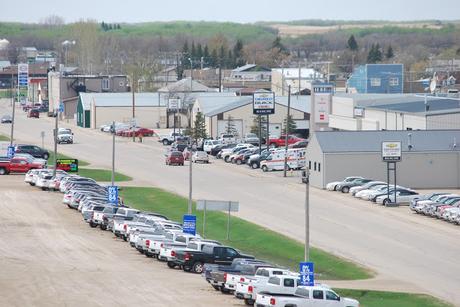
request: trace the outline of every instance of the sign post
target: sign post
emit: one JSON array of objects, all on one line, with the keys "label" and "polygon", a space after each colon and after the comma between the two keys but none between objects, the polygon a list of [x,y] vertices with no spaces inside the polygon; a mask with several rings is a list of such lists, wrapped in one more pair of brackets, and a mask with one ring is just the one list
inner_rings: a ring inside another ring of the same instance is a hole
[{"label": "sign post", "polygon": [[[275,94],[272,92],[255,92],[253,95],[253,114],[259,116],[259,126],[261,124],[260,115],[267,115],[267,139],[266,141],[268,150],[269,138],[269,115],[275,113]],[[260,134],[259,138],[261,139],[262,137]]]},{"label": "sign post", "polygon": [[7,152],[7,156],[9,159],[13,158],[14,154],[15,154],[15,150],[14,146],[8,146]]},{"label": "sign post", "polygon": [[239,212],[239,203],[234,201],[226,201],[206,200],[197,200],[196,207],[197,210],[203,210],[203,238],[205,234],[206,214],[206,210],[213,211],[227,211],[228,215],[227,220],[227,240],[231,239],[230,238],[230,224],[231,212]]},{"label": "sign post", "polygon": [[194,235],[196,235],[196,217],[195,215],[191,215],[187,214],[183,216],[183,232],[186,233]]},{"label": "sign post", "polygon": [[[387,163],[387,198],[388,200],[384,202],[384,206],[397,206],[397,193],[396,188],[397,184],[396,167],[396,163],[401,161],[402,157],[402,152],[401,141],[383,141],[382,144],[382,161]],[[390,198],[390,172],[393,171],[394,175],[394,201],[392,202]]]},{"label": "sign post", "polygon": [[[168,109],[173,111],[173,132],[174,142],[176,139],[176,114],[178,109],[180,109],[181,105],[181,100],[178,98],[169,98],[168,101]],[[168,122],[169,124],[169,119]]]},{"label": "sign post", "polygon": [[118,205],[118,187],[116,186],[109,186],[108,189],[108,201],[113,204]]},{"label": "sign post", "polygon": [[300,276],[300,281],[301,285],[306,286],[314,286],[314,263],[312,262],[300,262],[299,266]]}]

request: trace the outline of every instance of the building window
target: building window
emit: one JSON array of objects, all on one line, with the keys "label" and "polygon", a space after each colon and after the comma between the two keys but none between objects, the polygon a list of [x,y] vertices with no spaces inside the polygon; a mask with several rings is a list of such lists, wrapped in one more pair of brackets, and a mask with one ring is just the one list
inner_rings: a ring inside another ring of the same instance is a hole
[{"label": "building window", "polygon": [[105,78],[101,80],[101,86],[102,90],[109,90],[110,88],[110,80],[107,78]]},{"label": "building window", "polygon": [[379,78],[371,78],[370,81],[370,85],[374,87],[378,87],[381,86],[381,79]]},{"label": "building window", "polygon": [[311,161],[309,161],[309,165],[308,168],[311,169]]},{"label": "building window", "polygon": [[398,86],[399,84],[399,78],[390,78],[389,81],[389,86]]},{"label": "building window", "polygon": [[322,164],[318,163],[318,172],[321,172],[321,165]]},{"label": "building window", "polygon": [[317,169],[317,164],[318,163],[314,162],[314,171],[318,170]]},{"label": "building window", "polygon": [[219,113],[217,116],[218,121],[219,120],[223,120],[223,113]]}]

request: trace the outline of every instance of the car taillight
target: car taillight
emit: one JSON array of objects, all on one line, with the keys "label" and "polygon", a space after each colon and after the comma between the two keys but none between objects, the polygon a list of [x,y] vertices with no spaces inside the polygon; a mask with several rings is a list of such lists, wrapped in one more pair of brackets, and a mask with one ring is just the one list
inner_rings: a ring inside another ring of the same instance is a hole
[{"label": "car taillight", "polygon": [[161,242],[160,248],[163,248],[164,246],[163,242],[162,244]]},{"label": "car taillight", "polygon": [[150,240],[146,240],[146,245],[148,249],[150,246]]},{"label": "car taillight", "polygon": [[226,283],[227,279],[227,273],[224,273],[224,280]]},{"label": "car taillight", "polygon": [[190,259],[190,254],[189,253],[185,253],[184,258],[185,261],[189,261]]},{"label": "car taillight", "polygon": [[124,224],[123,228],[126,232],[127,230],[127,226],[128,225]]},{"label": "car taillight", "polygon": [[171,257],[175,257],[176,255],[175,251],[171,251]]},{"label": "car taillight", "polygon": [[249,286],[248,289],[248,293],[253,293],[253,286]]},{"label": "car taillight", "polygon": [[240,282],[244,282],[245,280],[245,278],[241,277],[240,280]]},{"label": "car taillight", "polygon": [[275,298],[271,298],[270,301],[270,305],[275,305],[276,303],[276,302]]}]

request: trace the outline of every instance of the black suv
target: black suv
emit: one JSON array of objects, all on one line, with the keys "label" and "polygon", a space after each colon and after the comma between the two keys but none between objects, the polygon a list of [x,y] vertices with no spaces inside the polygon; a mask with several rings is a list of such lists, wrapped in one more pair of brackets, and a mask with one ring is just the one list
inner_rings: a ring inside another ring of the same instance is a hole
[{"label": "black suv", "polygon": [[36,158],[41,158],[47,160],[49,157],[49,152],[46,150],[34,145],[16,145],[15,150],[16,153],[27,153],[31,155]]}]

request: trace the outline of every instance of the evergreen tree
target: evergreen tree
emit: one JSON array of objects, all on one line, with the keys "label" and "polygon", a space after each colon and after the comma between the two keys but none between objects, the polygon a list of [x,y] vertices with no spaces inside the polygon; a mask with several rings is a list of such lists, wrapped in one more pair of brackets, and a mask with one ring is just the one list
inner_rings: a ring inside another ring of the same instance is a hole
[{"label": "evergreen tree", "polygon": [[377,42],[375,49],[375,59],[376,61],[374,62],[379,62],[383,60],[383,57],[380,46]]},{"label": "evergreen tree", "polygon": [[232,116],[229,116],[227,119],[226,125],[225,128],[226,134],[231,134],[235,136],[238,136],[239,134],[235,124],[234,120]]},{"label": "evergreen tree", "polygon": [[358,45],[354,36],[355,35],[351,35],[349,39],[348,40],[348,48],[352,51],[357,51],[358,49]]},{"label": "evergreen tree", "polygon": [[232,51],[230,50],[228,50],[227,62],[226,66],[228,67],[226,68],[230,68],[233,69],[235,66],[235,59]]},{"label": "evergreen tree", "polygon": [[[289,115],[289,117],[285,119],[284,118],[283,125],[283,134],[289,133],[287,134],[292,134],[295,129],[296,131],[297,127],[295,121],[293,120],[292,115]],[[288,127],[287,131],[286,132],[286,127]]]},{"label": "evergreen tree", "polygon": [[195,58],[196,60],[197,58],[197,53],[196,49],[195,44],[192,40],[192,42],[190,54],[191,59],[194,60],[193,62],[193,66],[195,66]]},{"label": "evergreen tree", "polygon": [[386,58],[389,59],[393,58],[394,57],[394,53],[393,49],[391,45],[390,44],[385,55]]},{"label": "evergreen tree", "polygon": [[209,62],[209,56],[210,58],[209,49],[207,45],[206,44],[203,50],[203,57],[204,57],[206,62]]},{"label": "evergreen tree", "polygon": [[289,54],[288,50],[281,42],[281,37],[277,36],[273,42],[272,45],[272,49],[278,49],[280,53]]},{"label": "evergreen tree", "polygon": [[201,57],[203,57],[203,49],[201,44],[199,44],[197,45],[196,56],[197,60],[201,60]]},{"label": "evergreen tree", "polygon": [[233,49],[234,65],[238,67],[243,66],[245,63],[243,56],[243,44],[242,40],[238,39]]},{"label": "evergreen tree", "polygon": [[227,58],[224,46],[222,44],[219,51],[218,61],[217,63],[223,68],[227,68],[226,64],[227,62]]},{"label": "evergreen tree", "polygon": [[196,139],[206,139],[207,137],[207,135],[205,123],[205,119],[202,113],[200,112],[199,111],[196,115],[194,123],[193,134],[193,138]]},{"label": "evergreen tree", "polygon": [[378,43],[376,44],[372,44],[371,48],[368,54],[367,61],[369,63],[376,63],[380,61],[382,61],[382,53],[380,49],[380,45]]},{"label": "evergreen tree", "polygon": [[106,30],[106,25],[104,21],[102,21],[101,26],[101,27],[105,32]]}]

